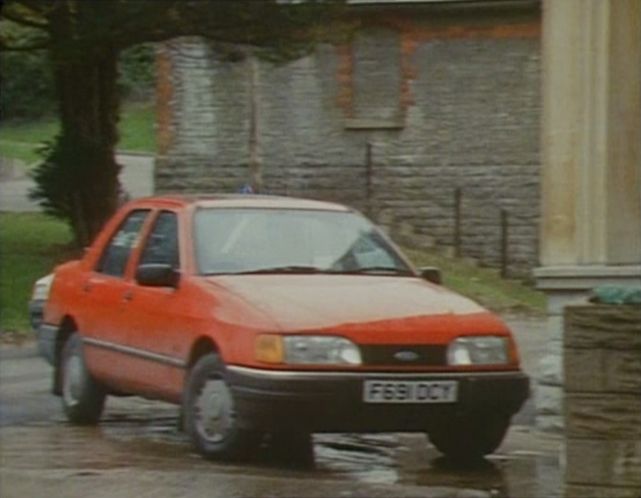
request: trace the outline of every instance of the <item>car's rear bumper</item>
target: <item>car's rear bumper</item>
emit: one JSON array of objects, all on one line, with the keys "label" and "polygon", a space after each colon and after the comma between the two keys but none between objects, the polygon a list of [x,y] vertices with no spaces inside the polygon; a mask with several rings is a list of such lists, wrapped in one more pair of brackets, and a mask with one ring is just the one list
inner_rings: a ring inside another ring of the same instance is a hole
[{"label": "car's rear bumper", "polygon": [[[447,418],[485,413],[505,414],[510,416],[517,412],[529,395],[529,378],[520,371],[483,373],[414,374],[382,373],[277,372],[230,366],[227,372],[229,382],[233,389],[238,419],[241,426],[263,430],[303,430],[313,432],[371,432],[382,431],[405,432],[425,431]],[[456,381],[458,389],[457,401],[444,403],[367,403],[363,401],[364,383],[366,379],[404,381]]]}]

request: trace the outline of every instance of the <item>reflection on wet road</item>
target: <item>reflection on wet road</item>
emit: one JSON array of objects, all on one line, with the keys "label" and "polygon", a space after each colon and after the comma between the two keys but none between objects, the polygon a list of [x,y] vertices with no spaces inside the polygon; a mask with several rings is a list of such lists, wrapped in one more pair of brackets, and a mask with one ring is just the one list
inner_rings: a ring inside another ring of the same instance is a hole
[{"label": "reflection on wet road", "polygon": [[38,359],[2,359],[0,375],[0,495],[4,497],[21,496],[73,497],[78,496],[218,496],[324,496],[489,497],[531,498],[560,496],[559,439],[550,436],[534,435],[532,427],[514,426],[497,454],[478,464],[465,468],[447,463],[421,434],[320,434],[313,437],[313,456],[304,445],[284,448],[281,441],[267,442],[250,462],[227,464],[205,461],[193,452],[187,438],[177,427],[178,410],[175,406],[133,398],[110,398],[103,422],[97,427],[73,427],[66,424],[56,398],[48,394],[48,368]]}]

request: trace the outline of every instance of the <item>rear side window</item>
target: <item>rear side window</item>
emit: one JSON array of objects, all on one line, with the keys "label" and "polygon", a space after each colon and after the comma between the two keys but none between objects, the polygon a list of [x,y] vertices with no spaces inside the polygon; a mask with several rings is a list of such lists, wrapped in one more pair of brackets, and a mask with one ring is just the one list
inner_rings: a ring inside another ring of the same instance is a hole
[{"label": "rear side window", "polygon": [[140,260],[140,264],[167,264],[177,269],[179,265],[177,218],[176,214],[172,212],[162,211],[158,216],[148,237]]},{"label": "rear side window", "polygon": [[122,223],[120,227],[107,245],[99,261],[96,271],[102,273],[113,276],[119,277],[123,276],[132,250],[138,242],[141,230],[145,220],[149,213],[149,210],[136,210],[129,214]]}]

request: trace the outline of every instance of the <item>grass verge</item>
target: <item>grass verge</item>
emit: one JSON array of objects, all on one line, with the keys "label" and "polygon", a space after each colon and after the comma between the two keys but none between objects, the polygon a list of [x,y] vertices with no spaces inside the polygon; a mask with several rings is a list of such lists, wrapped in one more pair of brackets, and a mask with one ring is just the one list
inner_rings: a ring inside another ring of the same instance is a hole
[{"label": "grass verge", "polygon": [[[0,156],[22,160],[28,165],[32,165],[40,159],[37,150],[40,145],[53,139],[59,130],[59,124],[56,118],[48,118],[36,121],[20,123],[5,123],[0,126]],[[124,107],[119,125],[120,140],[117,146],[118,150],[148,153],[152,153],[156,150],[154,124],[154,107],[149,104],[131,104]]]},{"label": "grass verge", "polygon": [[405,249],[406,253],[417,267],[426,266],[434,266],[441,269],[445,286],[476,301],[489,309],[501,313],[511,312],[543,314],[545,310],[545,295],[519,280],[502,279],[497,270],[479,267],[463,260],[449,257],[430,252]]},{"label": "grass verge", "polygon": [[28,317],[28,303],[33,285],[36,280],[50,272],[54,265],[69,258],[72,254],[69,248],[72,239],[70,229],[60,221],[44,215],[35,213],[0,213],[0,331],[4,334],[25,334],[30,328]]}]

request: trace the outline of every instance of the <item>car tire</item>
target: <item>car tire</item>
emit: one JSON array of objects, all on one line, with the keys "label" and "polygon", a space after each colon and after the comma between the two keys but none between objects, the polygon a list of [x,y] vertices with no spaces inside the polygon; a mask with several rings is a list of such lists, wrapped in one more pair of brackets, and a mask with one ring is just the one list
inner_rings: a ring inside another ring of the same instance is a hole
[{"label": "car tire", "polygon": [[481,460],[485,456],[494,452],[502,442],[510,424],[510,416],[498,414],[479,414],[474,416],[456,417],[440,424],[435,428],[429,431],[428,436],[431,442],[447,459],[457,462],[468,462]]},{"label": "car tire", "polygon": [[84,357],[81,336],[77,333],[73,333],[65,343],[62,351],[60,372],[61,378],[61,395],[64,412],[71,423],[79,425],[93,425],[98,422],[102,414],[106,397],[106,393],[102,386],[92,377],[86,366]]},{"label": "car tire", "polygon": [[183,407],[185,430],[190,437],[197,451],[207,459],[218,460],[235,460],[247,457],[250,451],[258,446],[261,436],[256,432],[238,428],[232,392],[225,378],[225,370],[224,365],[217,354],[207,354],[199,359],[189,373],[183,398]]}]

